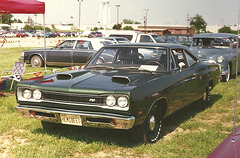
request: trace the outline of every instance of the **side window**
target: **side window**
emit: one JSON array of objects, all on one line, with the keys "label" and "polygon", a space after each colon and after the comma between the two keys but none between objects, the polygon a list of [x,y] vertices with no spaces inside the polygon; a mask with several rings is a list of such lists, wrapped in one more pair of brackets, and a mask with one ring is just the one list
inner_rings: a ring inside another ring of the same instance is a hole
[{"label": "side window", "polygon": [[150,36],[145,35],[141,35],[140,40],[140,42],[148,42],[153,43],[153,42]]},{"label": "side window", "polygon": [[91,49],[92,49],[92,47],[91,42],[87,41],[84,41],[80,40],[82,41],[77,41],[77,43],[75,49],[88,49],[86,50]]},{"label": "side window", "polygon": [[73,48],[75,41],[76,40],[67,40],[61,43],[61,44],[57,46],[57,48],[62,49],[73,49]]},{"label": "side window", "polygon": [[185,50],[185,53],[186,57],[189,67],[190,67],[196,63],[197,63],[197,59],[191,56],[190,53]]},{"label": "side window", "polygon": [[177,68],[173,54],[172,53],[170,59],[171,69],[176,69]]},{"label": "side window", "polygon": [[176,64],[177,69],[178,67],[179,69],[181,64],[183,67],[184,68],[188,66],[188,64],[186,58],[184,54],[184,50],[182,49],[172,49],[172,54]]}]

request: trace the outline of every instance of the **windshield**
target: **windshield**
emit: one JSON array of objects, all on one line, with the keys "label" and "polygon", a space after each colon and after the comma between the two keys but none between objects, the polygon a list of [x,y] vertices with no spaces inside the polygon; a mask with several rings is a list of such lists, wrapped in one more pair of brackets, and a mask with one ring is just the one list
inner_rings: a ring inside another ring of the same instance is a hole
[{"label": "windshield", "polygon": [[196,47],[214,48],[229,48],[230,46],[230,41],[231,43],[230,39],[226,38],[194,38],[193,41],[193,46]]},{"label": "windshield", "polygon": [[121,47],[117,48],[111,47],[113,48],[105,48],[101,49],[98,53],[90,62],[87,67],[92,68],[96,68],[127,69],[145,71],[167,71],[167,49],[165,48],[146,48],[140,47],[142,48],[134,47]]},{"label": "windshield", "polygon": [[157,35],[152,35],[152,36],[155,40],[157,43],[165,43],[165,41],[161,36]]}]

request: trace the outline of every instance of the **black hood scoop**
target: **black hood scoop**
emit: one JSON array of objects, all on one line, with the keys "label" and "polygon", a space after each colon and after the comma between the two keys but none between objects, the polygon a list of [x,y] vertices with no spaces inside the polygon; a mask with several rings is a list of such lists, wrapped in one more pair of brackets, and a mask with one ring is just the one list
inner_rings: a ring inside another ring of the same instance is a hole
[{"label": "black hood scoop", "polygon": [[57,74],[56,77],[58,80],[70,80],[74,77],[70,74]]},{"label": "black hood scoop", "polygon": [[70,80],[79,76],[83,75],[87,73],[87,71],[73,71],[75,72],[68,73],[64,72],[66,73],[60,73],[56,75],[57,80]]},{"label": "black hood scoop", "polygon": [[125,76],[113,76],[112,79],[113,82],[124,84],[128,84],[131,80],[129,77]]}]

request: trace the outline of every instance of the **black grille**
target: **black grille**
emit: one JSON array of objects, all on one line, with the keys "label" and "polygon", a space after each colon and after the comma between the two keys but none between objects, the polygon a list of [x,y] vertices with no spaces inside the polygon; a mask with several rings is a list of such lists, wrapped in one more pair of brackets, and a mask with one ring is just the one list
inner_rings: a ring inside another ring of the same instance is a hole
[{"label": "black grille", "polygon": [[96,104],[101,105],[105,104],[105,98],[107,97],[100,95],[91,95],[71,93],[56,92],[46,91],[41,91],[43,92],[43,96],[44,100],[48,100],[53,101],[67,103],[77,104],[81,104],[96,105]]}]

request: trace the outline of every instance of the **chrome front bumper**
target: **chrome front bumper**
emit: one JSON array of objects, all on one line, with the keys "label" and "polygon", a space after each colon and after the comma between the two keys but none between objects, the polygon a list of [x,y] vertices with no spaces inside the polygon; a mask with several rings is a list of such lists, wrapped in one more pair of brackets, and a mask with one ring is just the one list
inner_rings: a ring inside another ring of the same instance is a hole
[{"label": "chrome front bumper", "polygon": [[81,120],[81,126],[90,127],[106,128],[121,129],[128,129],[132,128],[135,122],[135,117],[133,116],[128,116],[112,114],[105,113],[89,112],[72,110],[60,109],[56,109],[37,106],[22,105],[18,105],[16,108],[21,115],[28,118],[34,118],[39,120],[57,123],[62,123],[61,116],[62,115],[64,114],[76,116],[80,116]]}]

